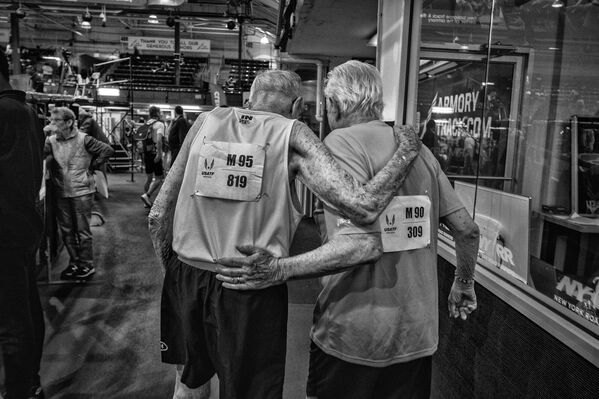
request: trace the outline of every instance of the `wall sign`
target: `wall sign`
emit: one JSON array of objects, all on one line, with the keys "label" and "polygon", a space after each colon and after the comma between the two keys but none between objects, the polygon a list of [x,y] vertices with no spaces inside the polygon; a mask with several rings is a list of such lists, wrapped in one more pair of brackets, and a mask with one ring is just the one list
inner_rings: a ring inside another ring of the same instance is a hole
[{"label": "wall sign", "polygon": [[[149,50],[174,52],[175,46],[175,42],[174,38],[156,37],[151,37],[129,36],[128,39],[128,49]],[[181,52],[194,53],[210,53],[210,40],[192,39],[180,39],[180,48]]]}]

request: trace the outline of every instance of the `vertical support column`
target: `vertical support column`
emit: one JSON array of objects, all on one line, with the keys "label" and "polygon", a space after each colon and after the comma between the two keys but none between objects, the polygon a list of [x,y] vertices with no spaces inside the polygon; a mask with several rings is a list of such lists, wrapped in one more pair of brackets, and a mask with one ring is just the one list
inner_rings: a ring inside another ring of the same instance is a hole
[{"label": "vertical support column", "polygon": [[378,25],[377,66],[382,76],[384,90],[383,97],[385,105],[382,118],[386,121],[394,121],[398,124],[415,124],[418,68],[420,37],[420,17],[422,6],[421,1],[409,0],[379,0],[378,11]]},{"label": "vertical support column", "polygon": [[243,20],[240,16],[238,19],[239,28],[238,41],[238,84],[240,92],[240,95],[243,91],[242,76],[242,61],[243,39]]},{"label": "vertical support column", "polygon": [[10,29],[11,27],[11,37],[10,42],[12,50],[11,62],[12,66],[12,74],[21,74],[20,53],[20,45],[19,22],[19,16],[15,13],[11,13],[10,16],[11,24]]},{"label": "vertical support column", "polygon": [[177,19],[174,26],[174,34],[175,32],[174,41],[174,46],[175,68],[175,85],[178,86],[180,85],[181,65],[180,39],[180,23]]}]

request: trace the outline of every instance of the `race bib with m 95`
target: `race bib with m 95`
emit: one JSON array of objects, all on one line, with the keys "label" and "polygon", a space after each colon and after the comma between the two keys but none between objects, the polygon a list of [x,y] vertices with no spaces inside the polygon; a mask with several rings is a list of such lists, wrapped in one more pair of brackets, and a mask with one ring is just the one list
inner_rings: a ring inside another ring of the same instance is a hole
[{"label": "race bib with m 95", "polygon": [[266,151],[266,146],[257,144],[245,143],[235,143],[212,141],[205,141],[201,149],[198,164],[198,172],[196,177],[194,195],[208,197],[244,201],[256,201],[260,199]]}]

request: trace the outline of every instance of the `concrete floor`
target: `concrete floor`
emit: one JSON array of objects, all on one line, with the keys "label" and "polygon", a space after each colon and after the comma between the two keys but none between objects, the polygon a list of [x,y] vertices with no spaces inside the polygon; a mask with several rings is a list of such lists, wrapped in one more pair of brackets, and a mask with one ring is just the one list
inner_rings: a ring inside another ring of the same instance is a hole
[{"label": "concrete floor", "polygon": [[[49,274],[51,280],[38,282],[46,317],[46,339],[41,371],[42,382],[49,399],[101,398],[171,398],[174,385],[174,368],[161,363],[159,347],[159,307],[163,273],[152,249],[146,222],[147,212],[139,198],[146,175],[137,173],[133,183],[130,174],[109,174],[110,198],[96,203],[106,220],[105,225],[93,227],[96,276],[87,284],[66,283],[59,280],[60,271],[66,266],[66,255],[63,250]],[[298,399],[305,397],[311,312],[318,290],[318,283],[315,279],[290,283],[290,289],[288,348],[284,399]],[[294,241],[293,252],[304,252],[319,243],[312,221],[304,219]],[[47,273],[41,273],[46,280]]]}]

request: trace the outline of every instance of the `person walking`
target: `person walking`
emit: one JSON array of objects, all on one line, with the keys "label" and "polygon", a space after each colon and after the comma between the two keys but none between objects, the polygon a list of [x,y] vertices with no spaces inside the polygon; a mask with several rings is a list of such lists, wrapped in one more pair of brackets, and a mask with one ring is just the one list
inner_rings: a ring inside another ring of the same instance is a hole
[{"label": "person walking", "polygon": [[169,131],[168,140],[169,147],[171,152],[171,166],[175,161],[189,129],[189,126],[184,116],[183,109],[181,106],[177,105],[175,108],[175,120],[171,123]]},{"label": "person walking", "polygon": [[162,164],[163,148],[163,140],[165,133],[165,125],[160,116],[160,109],[155,106],[151,106],[148,111],[150,119],[141,126],[149,130],[148,137],[142,141],[144,166],[146,175],[146,181],[144,185],[144,192],[141,196],[141,200],[148,209],[152,204],[152,195],[161,185],[164,178],[164,169]]}]

